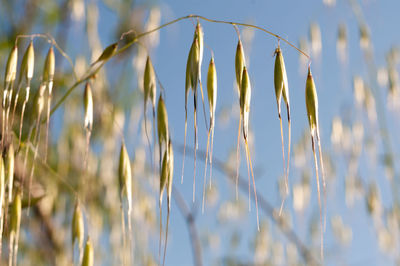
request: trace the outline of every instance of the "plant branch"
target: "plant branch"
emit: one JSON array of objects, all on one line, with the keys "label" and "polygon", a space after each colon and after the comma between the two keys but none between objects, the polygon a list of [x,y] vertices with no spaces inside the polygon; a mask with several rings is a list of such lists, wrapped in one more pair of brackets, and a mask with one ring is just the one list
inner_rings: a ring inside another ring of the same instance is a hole
[{"label": "plant branch", "polygon": [[173,191],[172,195],[177,205],[179,210],[184,218],[188,228],[189,233],[190,241],[192,248],[193,257],[194,265],[199,266],[203,265],[202,260],[202,253],[201,244],[195,223],[195,218],[193,214],[189,209],[178,189],[175,188],[177,187],[173,187]]},{"label": "plant branch", "polygon": [[[280,217],[278,212],[274,208],[262,195],[259,195],[258,198],[259,205],[264,213],[271,218],[271,219],[278,227],[288,240],[295,244],[307,265],[320,265],[320,262],[315,258],[311,252],[307,247],[301,240],[297,235],[294,230],[291,229],[282,216]],[[230,182],[236,183],[236,171],[228,166],[221,160],[215,157],[213,159],[213,165],[228,178]],[[238,184],[240,189],[245,193],[247,193],[248,186],[247,181],[243,181],[245,180],[239,176],[239,180]],[[199,158],[204,161],[206,155],[203,150],[198,150]],[[183,145],[174,143],[180,153],[183,153]],[[186,149],[192,150],[192,147],[186,147]],[[192,154],[189,150],[188,154]]]}]

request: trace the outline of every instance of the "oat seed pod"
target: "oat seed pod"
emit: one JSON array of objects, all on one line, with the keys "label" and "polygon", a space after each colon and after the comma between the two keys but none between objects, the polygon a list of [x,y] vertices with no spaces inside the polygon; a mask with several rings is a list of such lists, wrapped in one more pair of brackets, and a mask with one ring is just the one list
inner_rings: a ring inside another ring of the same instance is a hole
[{"label": "oat seed pod", "polygon": [[235,58],[235,67],[236,77],[238,92],[239,98],[240,96],[240,92],[242,81],[243,68],[245,67],[245,58],[244,56],[242,43],[240,39],[238,41]]},{"label": "oat seed pod", "polygon": [[94,262],[94,256],[93,247],[90,239],[88,236],[85,247],[84,252],[82,263],[82,266],[93,266]]},{"label": "oat seed pod", "polygon": [[132,206],[132,184],[131,165],[130,161],[129,156],[124,143],[122,143],[120,152],[119,165],[119,181],[120,191],[121,205],[124,194],[127,198],[128,204],[128,213],[130,213]]},{"label": "oat seed pod", "polygon": [[174,159],[173,148],[172,144],[171,139],[169,139],[168,148],[168,174],[167,185],[167,189],[168,195],[167,193],[168,208],[170,211],[171,203],[172,189],[173,181],[174,163]]},{"label": "oat seed pod", "polygon": [[168,152],[166,149],[163,156],[161,173],[160,180],[160,187],[159,198],[159,202],[160,206],[162,205],[162,201],[163,197],[164,189],[166,186],[168,178],[169,171],[168,166],[169,168],[168,159]]},{"label": "oat seed pod", "polygon": [[10,221],[10,234],[16,234],[19,230],[21,218],[21,193],[19,190],[15,193],[14,200],[14,201],[12,205]]},{"label": "oat seed pod", "polygon": [[73,247],[76,241],[77,241],[80,252],[82,248],[83,247],[84,233],[84,224],[82,212],[78,200],[75,204],[75,206],[72,221],[72,245]]},{"label": "oat seed pod", "polygon": [[104,61],[110,59],[115,53],[117,51],[118,43],[116,43],[118,42],[114,43],[105,48],[102,53],[99,57],[96,62]]},{"label": "oat seed pod", "polygon": [[276,59],[275,57],[274,77],[274,81],[275,91],[278,108],[278,114],[280,118],[281,112],[281,98],[282,96],[287,106],[289,105],[289,96],[288,83],[285,65],[283,56],[280,48],[278,47],[275,51]]},{"label": "oat seed pod", "polygon": [[18,53],[18,47],[15,45],[13,49],[11,51],[7,61],[5,75],[4,81],[5,83],[4,88],[6,88],[6,84],[15,80],[16,76],[17,69]]},{"label": "oat seed pod", "polygon": [[241,113],[243,117],[243,132],[245,140],[247,140],[248,133],[249,115],[250,108],[251,94],[251,88],[250,81],[246,67],[244,67],[243,70],[241,88],[240,93],[241,91],[240,98],[240,105]]},{"label": "oat seed pod", "polygon": [[93,122],[93,99],[91,87],[89,83],[90,82],[87,82],[85,87],[84,94],[84,107],[85,111],[84,126],[87,130],[91,131],[92,130]]},{"label": "oat seed pod", "polygon": [[27,81],[30,81],[32,79],[34,71],[34,51],[33,42],[31,41],[24,54],[20,68],[19,84],[21,82],[24,77]]},{"label": "oat seed pod", "polygon": [[55,68],[55,57],[53,47],[51,46],[47,54],[44,65],[43,74],[43,78],[42,76],[43,82],[49,83],[52,82],[54,78]]},{"label": "oat seed pod", "polygon": [[308,75],[307,77],[305,93],[306,103],[307,114],[309,122],[310,129],[313,136],[318,133],[318,101],[317,94],[314,81],[311,73],[310,66],[308,69]]},{"label": "oat seed pod", "polygon": [[11,143],[8,149],[5,157],[6,171],[5,170],[6,177],[6,181],[8,185],[8,202],[11,203],[12,199],[13,184],[14,174],[14,151],[13,144]]},{"label": "oat seed pod", "polygon": [[162,96],[161,94],[158,101],[157,112],[157,126],[158,136],[160,148],[161,150],[161,146],[164,142],[166,145],[169,138],[168,123],[168,117],[167,112],[164,101]]},{"label": "oat seed pod", "polygon": [[210,61],[208,70],[207,79],[207,89],[209,106],[210,114],[210,127],[212,126],[214,122],[216,105],[217,95],[217,74],[213,56]]},{"label": "oat seed pod", "polygon": [[147,56],[147,57],[144,74],[144,107],[146,110],[146,105],[149,98],[151,102],[153,107],[155,106],[156,98],[156,78],[154,69],[153,65],[149,56]]}]

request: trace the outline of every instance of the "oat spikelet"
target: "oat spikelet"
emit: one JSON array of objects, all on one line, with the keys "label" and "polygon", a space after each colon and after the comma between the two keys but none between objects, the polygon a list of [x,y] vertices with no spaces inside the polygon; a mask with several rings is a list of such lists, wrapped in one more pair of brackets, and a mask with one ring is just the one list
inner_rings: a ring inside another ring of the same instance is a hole
[{"label": "oat spikelet", "polygon": [[[203,196],[202,211],[204,214],[205,190],[206,185],[207,163],[209,157],[210,159],[210,186],[211,188],[212,160],[212,151],[213,137],[215,118],[215,114],[217,95],[217,75],[214,61],[214,57],[212,55],[209,65],[207,77],[207,87],[208,99],[210,114],[210,124],[208,132],[207,141],[206,155],[205,164],[204,176],[203,187]],[[209,147],[210,142],[209,142],[211,134],[211,147]]]},{"label": "oat spikelet", "polygon": [[86,241],[83,258],[82,262],[82,266],[93,266],[94,264],[94,253],[92,244],[90,238],[88,237],[87,241]]},{"label": "oat spikelet", "polygon": [[22,60],[20,68],[20,73],[18,81],[18,87],[16,95],[15,95],[12,118],[10,126],[12,128],[15,113],[17,104],[18,103],[19,93],[22,86],[22,80],[25,80],[25,98],[22,105],[20,121],[19,132],[19,147],[21,142],[22,128],[24,116],[25,108],[27,103],[29,99],[30,89],[30,84],[33,77],[34,71],[34,51],[33,42],[31,41],[27,48]]},{"label": "oat spikelet", "polygon": [[[322,210],[320,194],[320,186],[318,170],[318,163],[317,159],[315,146],[318,140],[319,141],[319,132],[318,109],[318,99],[315,85],[314,80],[311,73],[310,66],[308,69],[308,73],[305,92],[307,113],[310,129],[313,153],[314,157],[315,169],[317,182],[318,194],[318,200],[320,212],[320,236],[321,240],[320,253],[322,261],[324,257],[323,254],[324,245],[323,238],[323,231]],[[323,172],[323,183],[325,199],[325,209],[326,207],[325,177]],[[318,142],[319,148],[321,169],[323,166],[322,161],[322,157],[321,153],[320,144]]]},{"label": "oat spikelet", "polygon": [[13,87],[16,76],[17,69],[18,53],[18,49],[15,45],[11,51],[7,61],[5,74],[4,81],[3,95],[2,104],[2,120],[3,118],[2,125],[2,147],[4,147],[4,143],[5,135],[8,130],[8,122],[9,111],[11,103],[13,91]]},{"label": "oat spikelet", "polygon": [[202,97],[204,116],[205,116],[204,100],[202,88],[201,83],[201,68],[203,53],[204,46],[203,41],[203,32],[200,23],[197,23],[192,44],[189,53],[186,67],[185,88],[185,128],[184,147],[182,169],[182,175],[181,182],[183,182],[184,166],[185,155],[186,145],[187,121],[187,100],[190,88],[194,94],[194,161],[193,194],[193,202],[195,198],[195,186],[196,164],[196,154],[198,146],[197,135],[197,87],[199,83]]},{"label": "oat spikelet", "polygon": [[[236,51],[235,60],[235,69],[237,88],[239,103],[240,105],[240,100],[242,81],[243,68],[245,67],[245,60],[242,43],[240,39],[241,38],[239,38]],[[239,176],[240,154],[240,137],[241,131],[240,131],[242,120],[242,116],[241,114],[239,118],[238,133],[237,143],[236,160],[236,199],[238,199],[238,181]],[[249,189],[249,195],[250,193],[250,187]]]},{"label": "oat spikelet", "polygon": [[49,129],[50,111],[52,95],[53,86],[55,69],[55,59],[54,50],[52,46],[51,46],[49,50],[45,60],[45,64],[43,72],[43,81],[47,87],[48,91],[47,97],[46,130],[45,145],[45,149],[44,160],[46,163],[47,159],[47,152],[49,133]]},{"label": "oat spikelet", "polygon": [[[255,181],[252,164],[251,156],[249,151],[248,142],[248,137],[249,115],[250,111],[251,93],[251,85],[246,66],[243,69],[240,99],[240,104],[241,114],[243,122],[243,135],[245,143],[246,153],[246,159],[249,170],[250,167],[251,173],[256,207],[257,225],[258,230],[260,230],[259,223],[258,204],[256,188]],[[249,187],[250,185],[250,175],[249,177]]]},{"label": "oat spikelet", "polygon": [[[145,66],[143,82],[144,94],[144,112],[145,132],[148,143],[150,153],[150,157],[153,158],[154,156],[152,150],[147,128],[147,117],[146,112],[147,102],[150,101],[152,105],[153,115],[153,123],[154,125],[155,115],[156,92],[156,77],[153,65],[149,56],[147,56],[146,64]],[[153,133],[155,129],[153,127]],[[154,166],[152,162],[153,168]]]},{"label": "oat spikelet", "polygon": [[[289,90],[287,77],[285,65],[283,55],[279,46],[275,51],[276,59],[275,57],[274,79],[275,91],[278,109],[278,114],[280,122],[281,137],[282,149],[282,155],[284,167],[285,189],[285,195],[282,201],[280,210],[278,215],[281,215],[285,200],[289,194],[288,181],[289,170],[290,160],[291,132],[290,121],[290,111]],[[288,130],[288,145],[287,164],[285,167],[285,158],[284,145],[282,124],[281,111],[281,98],[283,98],[287,108]]]}]

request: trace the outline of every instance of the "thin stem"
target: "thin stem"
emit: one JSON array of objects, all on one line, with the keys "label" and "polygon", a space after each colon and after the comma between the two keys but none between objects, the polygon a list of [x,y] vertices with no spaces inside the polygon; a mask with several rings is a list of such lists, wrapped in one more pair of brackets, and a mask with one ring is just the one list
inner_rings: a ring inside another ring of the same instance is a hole
[{"label": "thin stem", "polygon": [[[71,93],[75,88],[93,76],[99,69],[103,67],[104,63],[105,63],[112,58],[122,53],[135,43],[140,39],[152,33],[156,32],[161,29],[176,23],[182,20],[196,18],[204,20],[209,22],[216,23],[229,24],[234,26],[237,25],[253,28],[260,30],[266,33],[283,41],[296,50],[301,54],[308,58],[311,63],[311,59],[309,55],[284,38],[279,35],[265,29],[261,27],[255,25],[244,23],[235,22],[210,19],[202,16],[192,14],[175,19],[146,32],[141,33],[136,36],[129,42],[119,49],[109,58],[106,61],[105,59],[103,64],[98,67],[97,71],[93,71],[89,68],[83,78],[79,79],[69,88],[65,94],[56,104],[51,111],[51,115],[55,112]],[[124,37],[127,34],[123,34]]]}]

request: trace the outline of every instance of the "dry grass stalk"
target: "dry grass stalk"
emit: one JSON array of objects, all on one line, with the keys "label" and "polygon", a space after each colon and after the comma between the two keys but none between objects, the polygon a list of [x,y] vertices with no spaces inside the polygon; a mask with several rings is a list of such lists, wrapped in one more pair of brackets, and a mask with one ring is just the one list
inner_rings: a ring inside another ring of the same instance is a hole
[{"label": "dry grass stalk", "polygon": [[14,200],[11,211],[10,226],[10,230],[9,251],[9,266],[15,265],[17,264],[18,242],[20,229],[21,217],[21,193],[19,190],[15,193]]}]

